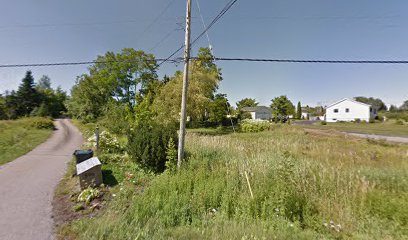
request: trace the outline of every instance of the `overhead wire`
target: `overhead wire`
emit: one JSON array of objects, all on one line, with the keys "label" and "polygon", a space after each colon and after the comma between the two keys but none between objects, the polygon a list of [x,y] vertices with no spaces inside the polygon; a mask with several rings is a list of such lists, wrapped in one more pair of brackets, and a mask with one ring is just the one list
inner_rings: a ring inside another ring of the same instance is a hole
[{"label": "overhead wire", "polygon": [[[215,23],[219,21],[225,14],[238,0],[230,0],[226,5],[220,12],[212,21],[204,30],[204,31],[197,36],[191,43],[191,47],[192,46],[209,30],[213,27]],[[172,58],[173,57],[185,47],[185,44],[182,44],[179,48],[172,53],[166,60],[161,62],[158,66],[160,66],[168,60]]]},{"label": "overhead wire", "polygon": [[[199,0],[196,0],[197,7],[201,20],[202,24],[204,29],[207,29],[201,10],[200,3],[199,5]],[[236,133],[234,124],[232,119],[232,115],[230,109],[230,107],[227,100],[226,102],[226,106],[229,117],[231,124],[234,133]],[[209,45],[209,47],[210,51],[214,58],[215,56],[211,43],[208,31],[207,30],[205,34]],[[216,65],[217,77],[220,82],[221,80],[221,75],[219,71],[217,66]],[[213,61],[216,63],[216,60]]]}]

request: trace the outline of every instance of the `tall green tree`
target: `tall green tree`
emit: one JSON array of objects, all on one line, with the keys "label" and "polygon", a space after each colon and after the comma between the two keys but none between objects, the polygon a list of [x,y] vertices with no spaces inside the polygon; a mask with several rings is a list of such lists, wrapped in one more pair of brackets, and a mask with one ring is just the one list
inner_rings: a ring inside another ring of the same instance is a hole
[{"label": "tall green tree", "polygon": [[90,67],[89,73],[78,77],[76,85],[71,89],[71,97],[66,104],[69,114],[87,121],[94,121],[103,115],[103,110],[108,103],[113,99],[126,105],[129,112],[132,113],[139,100],[142,101],[150,82],[156,80],[157,76],[156,72],[157,64],[153,55],[140,51],[129,48],[125,48],[119,53],[108,52],[103,56],[98,56],[94,65]]},{"label": "tall green tree", "polygon": [[[213,61],[214,57],[209,57],[210,52],[207,50],[200,49],[198,56],[192,62],[189,74],[189,86],[187,102],[187,116],[189,116],[192,121],[201,121],[204,119],[205,113],[209,108],[211,103],[214,99],[220,80],[220,71]],[[178,70],[168,83],[161,87],[153,102],[152,108],[156,114],[156,117],[162,121],[166,121],[175,122],[179,121],[181,105],[181,94],[183,73]]]},{"label": "tall green tree", "polygon": [[237,110],[240,111],[241,111],[242,108],[247,107],[254,107],[258,106],[259,103],[254,99],[250,98],[246,98],[242,99],[236,103],[237,107]]},{"label": "tall green tree", "polygon": [[286,117],[290,115],[294,114],[295,108],[292,102],[284,95],[282,95],[282,96],[274,98],[270,106],[272,110],[272,115],[273,113],[274,117]]},{"label": "tall green tree", "polygon": [[408,100],[407,100],[405,101],[404,102],[400,107],[399,110],[404,111],[408,111]]},{"label": "tall green tree", "polygon": [[228,114],[229,105],[228,100],[226,94],[216,94],[214,100],[210,103],[209,114],[209,121],[218,123],[220,126],[222,123],[226,118]]},{"label": "tall green tree", "polygon": [[22,81],[22,82],[19,87],[16,94],[17,94],[18,103],[17,108],[17,115],[20,116],[28,116],[34,108],[39,106],[41,103],[40,95],[38,93],[35,87],[34,79],[31,71],[27,71],[25,76]]},{"label": "tall green tree", "polygon": [[382,100],[378,98],[368,97],[359,96],[354,98],[356,101],[372,105],[373,106],[378,107],[378,110],[381,111],[385,111],[387,110],[387,106],[385,104]]},{"label": "tall green tree", "polygon": [[298,101],[297,107],[296,111],[297,110],[296,114],[296,118],[299,119],[303,118],[302,117],[302,110],[301,103],[302,102]]},{"label": "tall green tree", "polygon": [[51,89],[51,81],[50,77],[46,76],[48,75],[43,75],[40,79],[36,85],[36,88],[39,89]]}]

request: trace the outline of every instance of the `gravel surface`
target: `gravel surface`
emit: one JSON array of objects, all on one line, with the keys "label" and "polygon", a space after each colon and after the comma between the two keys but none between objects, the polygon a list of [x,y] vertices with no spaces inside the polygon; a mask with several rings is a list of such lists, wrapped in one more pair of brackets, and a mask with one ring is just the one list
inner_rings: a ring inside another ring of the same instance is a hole
[{"label": "gravel surface", "polygon": [[360,137],[373,139],[380,140],[384,140],[392,142],[403,143],[408,143],[408,137],[396,137],[390,136],[376,135],[370,134],[352,133],[346,133],[353,136],[355,136]]},{"label": "gravel surface", "polygon": [[27,154],[11,162],[0,167],[0,240],[7,240],[11,239],[20,240],[28,239],[33,240],[40,240],[53,239],[53,229],[52,208],[51,204],[55,188],[65,173],[68,161],[72,158],[72,152],[80,147],[83,141],[81,133],[67,119],[55,120],[55,125],[57,129],[48,140]]}]

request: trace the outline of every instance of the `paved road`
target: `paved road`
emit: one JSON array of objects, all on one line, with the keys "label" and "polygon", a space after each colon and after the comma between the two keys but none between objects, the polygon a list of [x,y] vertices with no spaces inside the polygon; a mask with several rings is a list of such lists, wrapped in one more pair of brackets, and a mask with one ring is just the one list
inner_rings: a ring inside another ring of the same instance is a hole
[{"label": "paved road", "polygon": [[53,239],[53,221],[51,217],[52,208],[51,203],[56,185],[63,176],[66,170],[67,163],[72,157],[72,152],[82,144],[82,137],[79,131],[66,119],[55,121],[55,124],[57,129],[48,140],[27,154],[11,162],[0,167],[0,240],[23,240],[27,239],[32,240],[42,240]]},{"label": "paved road", "polygon": [[408,137],[396,137],[390,136],[376,135],[370,134],[352,133],[347,133],[347,134],[354,136],[366,138],[381,140],[381,139],[392,142],[403,143],[408,143]]}]

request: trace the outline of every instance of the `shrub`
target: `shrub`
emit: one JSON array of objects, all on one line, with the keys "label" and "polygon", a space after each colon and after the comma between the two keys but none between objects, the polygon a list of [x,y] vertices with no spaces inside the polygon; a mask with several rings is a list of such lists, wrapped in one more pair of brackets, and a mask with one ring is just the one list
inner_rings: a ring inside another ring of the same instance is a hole
[{"label": "shrub", "polygon": [[113,153],[122,152],[123,150],[122,145],[121,147],[120,143],[116,137],[107,131],[102,131],[101,135],[100,133],[99,144],[100,150],[103,152],[109,153]]},{"label": "shrub", "polygon": [[244,132],[260,132],[262,131],[269,130],[271,126],[271,123],[267,121],[263,121],[246,119],[241,121],[241,131]]},{"label": "shrub", "polygon": [[94,199],[98,198],[100,195],[100,191],[98,189],[94,189],[89,187],[81,192],[78,197],[78,202],[86,202],[84,203],[88,204]]},{"label": "shrub", "polygon": [[327,125],[327,122],[325,121],[320,122],[321,125]]},{"label": "shrub", "polygon": [[372,119],[372,117],[369,121],[369,123],[375,123],[375,119]]},{"label": "shrub", "polygon": [[404,125],[404,122],[400,119],[399,119],[394,123],[397,125]]},{"label": "shrub", "polygon": [[153,123],[149,124],[145,123],[139,123],[135,128],[130,130],[128,134],[128,145],[127,150],[130,157],[143,168],[155,172],[162,172],[165,170],[167,157],[166,150],[171,138],[175,142],[177,142],[177,131],[174,126],[157,124],[158,123]]},{"label": "shrub", "polygon": [[41,129],[53,129],[54,127],[53,121],[51,119],[47,118],[37,117],[33,117],[35,118],[30,118],[26,120],[29,122],[29,126],[34,128]]}]

